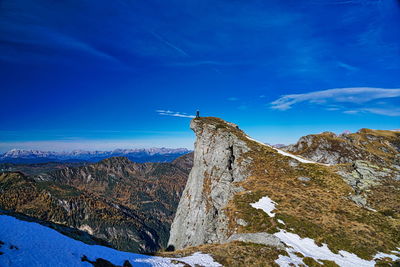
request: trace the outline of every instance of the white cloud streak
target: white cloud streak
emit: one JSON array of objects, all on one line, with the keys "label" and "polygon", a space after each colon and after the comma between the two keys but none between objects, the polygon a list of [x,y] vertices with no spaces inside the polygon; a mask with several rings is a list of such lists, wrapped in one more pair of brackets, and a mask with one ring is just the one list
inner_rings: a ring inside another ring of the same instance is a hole
[{"label": "white cloud streak", "polygon": [[337,62],[338,66],[342,68],[346,69],[350,71],[356,71],[360,69],[356,67],[343,62]]},{"label": "white cloud streak", "polygon": [[[6,40],[11,43],[21,45],[26,45],[40,47],[47,49],[56,49],[62,51],[62,52],[66,50],[76,51],[99,58],[119,63],[121,63],[118,59],[104,51],[99,49],[87,42],[51,29],[52,28],[45,27],[38,25],[31,25],[27,29],[25,25],[12,25],[13,31],[15,32],[13,35],[9,34],[5,36]],[[9,61],[14,61],[19,59],[12,56],[2,55],[2,59],[9,59]],[[21,34],[28,29],[29,29],[29,33]]]},{"label": "white cloud streak", "polygon": [[239,66],[244,65],[255,64],[256,63],[246,62],[232,62],[216,61],[208,60],[204,60],[202,61],[194,61],[178,62],[167,64],[170,66],[174,66],[181,67],[179,66],[188,67],[208,66],[214,66],[221,67],[228,66],[226,67],[233,66]]},{"label": "white cloud streak", "polygon": [[366,112],[368,112],[381,115],[390,116],[394,116],[392,117],[399,116],[400,116],[400,108],[387,109],[379,108],[364,108],[366,109],[362,109]]},{"label": "white cloud streak", "polygon": [[400,116],[398,108],[391,109],[390,107],[385,108],[381,108],[373,106],[364,106],[362,105],[375,100],[382,99],[395,98],[400,97],[400,89],[373,88],[371,87],[353,87],[349,88],[338,88],[312,92],[301,94],[297,94],[285,95],[270,103],[272,109],[284,111],[290,109],[295,105],[301,103],[305,103],[322,105],[343,104],[355,104],[359,106],[344,113],[353,114],[361,112],[366,112],[383,115],[392,116]]},{"label": "white cloud streak", "polygon": [[189,118],[195,118],[195,116],[194,115],[190,115],[186,113],[173,111],[167,110],[156,110],[156,112],[160,115],[176,117]]},{"label": "white cloud streak", "polygon": [[167,46],[174,50],[180,54],[186,57],[189,57],[188,52],[187,54],[184,50],[165,39],[158,34],[154,32],[151,32],[151,34]]}]

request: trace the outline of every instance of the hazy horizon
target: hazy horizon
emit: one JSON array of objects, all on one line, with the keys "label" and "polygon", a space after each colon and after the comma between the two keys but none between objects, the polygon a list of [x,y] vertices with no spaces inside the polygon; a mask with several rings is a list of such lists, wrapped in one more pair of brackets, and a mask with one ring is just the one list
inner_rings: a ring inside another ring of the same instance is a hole
[{"label": "hazy horizon", "polygon": [[[154,143],[154,140],[109,140],[109,139],[94,141],[79,141],[81,142],[55,140],[51,141],[18,142],[13,143],[11,142],[0,143],[0,153],[4,153],[13,149],[22,150],[32,150],[62,152],[70,152],[75,150],[94,151],[112,151],[118,149],[137,149],[162,148],[175,149],[184,148],[190,150],[194,149],[195,137],[193,133],[193,138],[186,139],[188,146],[178,146],[182,144],[182,140],[173,140],[176,145],[164,145],[167,144],[171,144],[171,142],[166,142]],[[269,142],[261,136],[256,137],[259,141],[273,145],[280,144],[288,145],[296,143],[300,137],[310,134],[318,134],[326,131],[307,133],[293,138],[291,142],[278,142],[283,139],[276,138],[276,142]],[[338,135],[344,133],[354,133],[360,130],[351,131],[347,129],[344,130],[330,131]],[[400,129],[374,129],[377,130],[385,130],[400,131]]]}]

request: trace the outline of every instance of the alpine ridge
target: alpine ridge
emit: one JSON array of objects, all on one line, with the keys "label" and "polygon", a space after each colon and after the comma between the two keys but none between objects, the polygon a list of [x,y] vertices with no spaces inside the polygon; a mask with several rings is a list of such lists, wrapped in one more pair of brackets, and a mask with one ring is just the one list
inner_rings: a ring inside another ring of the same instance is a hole
[{"label": "alpine ridge", "polygon": [[[323,160],[300,153],[295,155],[270,146],[251,139],[236,125],[218,118],[203,117],[193,119],[190,125],[196,136],[193,167],[184,190],[170,232],[169,249],[177,251],[163,253],[167,255],[188,255],[194,251],[200,251],[211,254],[217,261],[225,266],[285,266],[302,264],[308,266],[373,266],[377,264],[393,264],[399,260],[400,228],[400,186],[397,165],[393,164],[399,156],[396,146],[400,139],[399,133],[393,132],[389,133],[379,132],[382,138],[378,141],[384,145],[385,149],[369,149],[370,156],[361,161],[343,153],[340,158],[349,157],[343,163]],[[374,148],[375,137],[359,141],[366,148]],[[352,147],[347,144],[346,151],[353,152]],[[391,160],[392,165],[382,164]],[[354,147],[357,155],[360,148]],[[372,175],[374,182],[369,181]]]}]

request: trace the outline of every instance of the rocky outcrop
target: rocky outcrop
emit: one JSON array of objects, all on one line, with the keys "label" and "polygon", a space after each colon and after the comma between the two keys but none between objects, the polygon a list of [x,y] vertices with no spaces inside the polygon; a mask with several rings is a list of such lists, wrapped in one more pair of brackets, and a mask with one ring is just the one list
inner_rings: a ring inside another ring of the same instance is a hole
[{"label": "rocky outcrop", "polygon": [[375,189],[383,190],[391,188],[396,188],[397,177],[400,175],[400,171],[395,168],[390,168],[379,166],[368,161],[360,160],[356,160],[352,165],[337,166],[338,171],[336,172],[354,189],[354,193],[348,197],[355,203],[361,207],[374,211],[376,210],[369,205],[370,200],[372,200]]},{"label": "rocky outcrop", "polygon": [[369,188],[379,184],[383,179],[387,178],[391,178],[393,170],[375,165],[367,161],[360,160],[356,160],[352,165],[350,169],[346,171],[341,170],[337,172],[349,183],[349,185],[353,187],[357,193],[367,190]]},{"label": "rocky outcrop", "polygon": [[336,135],[334,133],[326,132],[319,134],[308,135],[301,137],[297,143],[283,148],[287,151],[299,155],[317,162],[329,164],[352,163],[357,160],[363,160],[372,162],[381,165],[400,165],[400,133],[391,131],[362,129],[356,133]]},{"label": "rocky outcrop", "polygon": [[[393,173],[397,155],[396,136],[380,132],[364,130],[358,137],[354,136],[351,142],[344,141],[330,133],[323,133],[322,143],[313,139],[309,145],[298,146],[305,151],[326,151],[329,159],[329,164],[344,160],[345,164],[331,165],[314,162],[251,139],[235,125],[216,118],[196,118],[190,124],[196,136],[193,167],[180,201],[171,229],[169,241],[170,249],[178,249],[174,253],[179,255],[198,250],[210,253],[227,266],[271,266],[277,263],[287,265],[313,264],[314,260],[319,261],[333,259],[330,264],[344,266],[343,254],[350,255],[360,262],[371,259],[380,252],[390,253],[399,245],[400,211],[398,204],[400,182]],[[263,249],[271,252],[267,258],[264,254],[251,253],[252,249],[259,251]],[[368,154],[373,162],[356,160]],[[345,172],[347,179],[337,173],[341,170]],[[326,251],[321,254],[313,252],[322,250]],[[332,144],[330,139],[335,139],[336,144]],[[236,262],[231,262],[233,256]]]},{"label": "rocky outcrop", "polygon": [[359,206],[367,209],[374,210],[368,203],[374,195],[373,191],[378,189],[382,191],[392,190],[393,184],[400,175],[400,132],[391,131],[362,129],[356,133],[336,135],[329,132],[301,137],[297,143],[284,148],[286,151],[297,154],[320,163],[325,163],[333,165],[340,164],[336,166],[337,172],[354,190],[354,193],[348,197]]},{"label": "rocky outcrop", "polygon": [[249,149],[246,144],[238,135],[243,134],[236,125],[228,123],[216,118],[200,118],[192,120],[190,127],[196,135],[194,158],[194,164],[189,176],[185,189],[183,193],[172,225],[168,244],[172,247],[176,249],[208,243],[219,243],[228,239],[227,227],[228,219],[224,211],[228,201],[232,199],[233,195],[243,189],[234,184],[243,180],[249,175],[246,167],[251,159],[244,156]]},{"label": "rocky outcrop", "polygon": [[271,234],[260,232],[262,233],[247,233],[235,234],[231,235],[227,241],[226,242],[240,241],[243,242],[258,244],[269,246],[272,246],[278,248],[284,248],[284,245],[279,238]]}]

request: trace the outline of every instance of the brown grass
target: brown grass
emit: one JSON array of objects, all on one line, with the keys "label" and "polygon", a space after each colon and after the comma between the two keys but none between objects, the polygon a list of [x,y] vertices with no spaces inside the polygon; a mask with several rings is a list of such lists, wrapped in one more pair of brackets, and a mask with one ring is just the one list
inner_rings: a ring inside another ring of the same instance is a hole
[{"label": "brown grass", "polygon": [[[327,243],[330,249],[335,252],[345,250],[354,253],[363,258],[369,259],[378,251],[388,252],[400,244],[400,221],[377,212],[368,211],[359,207],[347,198],[353,191],[333,169],[325,166],[314,164],[301,164],[296,168],[289,167],[288,163],[289,159],[276,153],[269,148],[253,143],[251,152],[246,155],[254,159],[251,168],[251,176],[239,185],[245,188],[245,192],[237,194],[229,204],[226,210],[231,220],[230,225],[240,232],[272,232],[277,231],[277,218],[282,220],[287,224],[278,226],[284,228],[301,236],[313,238],[318,243]],[[257,202],[262,196],[267,196],[278,203],[275,218],[271,218],[260,210],[252,208],[249,203]],[[238,217],[250,223],[247,227],[237,226],[235,222]],[[301,182],[297,178],[301,176],[312,178],[309,182]]]},{"label": "brown grass", "polygon": [[[289,166],[290,158],[278,154],[271,148],[259,144],[246,138],[245,133],[217,118],[198,118],[198,123],[213,124],[217,130],[224,130],[229,131],[237,136],[245,142],[251,150],[241,158],[235,159],[240,161],[246,158],[252,159],[252,164],[248,167],[251,174],[245,181],[236,184],[245,188],[244,192],[236,194],[225,209],[229,219],[229,233],[265,232],[274,233],[280,228],[296,233],[303,237],[313,238],[318,244],[326,243],[333,252],[341,250],[352,252],[365,259],[371,259],[378,251],[389,252],[397,247],[400,242],[400,220],[387,214],[371,211],[361,208],[348,199],[349,194],[354,193],[351,187],[337,174],[335,168],[314,164],[305,164],[301,163],[296,167]],[[367,135],[376,135],[387,138],[394,142],[398,141],[399,134],[388,131],[363,130],[350,136],[353,140],[353,144],[369,153],[383,155],[379,147],[387,145],[382,141],[369,141],[371,145],[366,146]],[[385,189],[375,190],[375,198],[381,202],[374,205],[382,207],[390,202],[390,208],[398,208],[399,201],[395,199],[398,195],[395,189],[391,191],[386,186]],[[268,196],[277,203],[276,216],[272,218],[262,211],[251,207],[250,204],[256,202],[263,196]],[[339,145],[343,140],[329,133],[325,133],[318,137],[331,139]],[[240,218],[249,223],[246,227],[237,225],[236,220]],[[309,183],[297,180],[299,176],[310,177]],[[235,245],[225,245],[219,248],[235,250]],[[335,263],[325,261],[325,266],[335,266]],[[223,265],[230,266],[235,263],[224,261]],[[210,248],[216,249],[219,245],[206,245]],[[278,219],[284,220],[285,225],[278,223]],[[211,187],[205,183],[205,192]],[[191,251],[196,251],[200,247],[195,247]],[[256,260],[261,258],[255,253]],[[386,154],[385,159],[392,160]]]},{"label": "brown grass", "polygon": [[[356,254],[363,259],[371,259],[378,251],[387,253],[396,248],[400,243],[400,221],[398,217],[361,208],[347,198],[354,193],[352,188],[337,174],[335,168],[314,164],[305,164],[301,163],[296,167],[291,167],[288,162],[293,160],[279,154],[271,148],[259,144],[246,138],[245,133],[217,118],[202,118],[196,119],[199,124],[204,123],[213,124],[217,130],[226,130],[236,135],[248,145],[251,151],[236,160],[252,159],[252,163],[248,166],[250,175],[246,180],[237,184],[246,190],[235,195],[226,207],[225,212],[229,219],[229,233],[267,232],[272,233],[277,232],[278,228],[287,230],[303,237],[313,238],[317,244],[326,243],[333,252],[344,250]],[[186,256],[198,251],[210,254],[219,262],[225,266],[274,266],[279,254],[287,253],[274,248],[239,242],[235,242],[228,244],[217,244],[194,247],[170,253],[162,253],[163,256]],[[372,203],[376,206],[388,206],[390,210],[397,210],[399,202],[398,193],[396,186],[391,185],[375,190],[375,196],[379,203]],[[277,203],[274,218],[269,217],[265,212],[252,208],[250,204],[256,202],[263,196],[267,196]],[[398,138],[397,133],[368,130],[363,130],[359,134],[355,134],[353,138],[356,145],[362,146],[368,133],[377,134],[385,137]],[[310,266],[322,266],[312,258],[304,258],[305,263]],[[206,179],[203,189],[205,193],[211,190],[210,182]],[[247,226],[240,226],[236,222],[239,218],[248,222]],[[338,266],[332,261],[322,261],[324,266]],[[296,178],[301,176],[309,177],[311,181],[303,182]],[[333,135],[326,133],[323,138],[339,139]],[[376,153],[373,143],[372,147],[367,147],[366,150],[372,153]],[[278,219],[284,220],[285,225],[279,223]],[[344,140],[335,140],[336,143]]]},{"label": "brown grass", "polygon": [[265,267],[274,266],[278,266],[274,261],[281,255],[286,255],[286,252],[275,248],[262,245],[239,242],[235,241],[227,244],[211,244],[194,247],[190,247],[185,249],[173,252],[162,252],[158,253],[159,256],[168,257],[184,257],[200,251],[211,255],[213,259],[224,266],[234,267],[253,266]]}]

